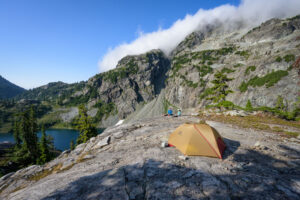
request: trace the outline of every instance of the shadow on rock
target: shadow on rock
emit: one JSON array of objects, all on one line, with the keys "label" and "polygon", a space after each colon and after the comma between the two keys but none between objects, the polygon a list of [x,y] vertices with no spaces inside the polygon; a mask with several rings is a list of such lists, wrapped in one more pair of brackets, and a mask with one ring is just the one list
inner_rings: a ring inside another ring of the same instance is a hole
[{"label": "shadow on rock", "polygon": [[[200,170],[154,160],[148,160],[143,163],[125,166],[100,172],[89,176],[83,177],[69,184],[66,188],[56,191],[43,200],[56,199],[160,199],[260,199],[299,199],[300,181],[299,164],[287,162],[261,153],[255,150],[250,149],[238,154],[233,154],[231,162],[235,164],[227,173],[219,174],[212,174]],[[299,151],[285,146],[279,147],[288,154],[295,151],[299,157]],[[240,144],[225,139],[226,144],[232,143],[237,148]],[[220,162],[225,163],[226,159]]]},{"label": "shadow on rock", "polygon": [[229,158],[227,157],[231,155],[239,148],[240,145],[240,142],[225,138],[222,138],[226,146],[226,148],[223,155],[223,159]]}]

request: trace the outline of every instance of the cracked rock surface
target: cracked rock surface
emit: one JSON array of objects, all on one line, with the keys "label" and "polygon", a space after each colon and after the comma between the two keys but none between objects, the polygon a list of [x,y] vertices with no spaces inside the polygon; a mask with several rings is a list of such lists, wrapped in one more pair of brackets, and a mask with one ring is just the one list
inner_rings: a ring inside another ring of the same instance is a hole
[{"label": "cracked rock surface", "polygon": [[187,122],[197,122],[201,119],[195,117],[158,117],[154,119],[148,119],[132,124],[126,124],[108,128],[100,135],[91,139],[85,144],[78,145],[75,150],[63,152],[59,157],[43,166],[32,166],[0,178],[0,199],[8,199],[12,200],[21,199],[42,199],[46,200],[55,199],[159,199],[290,199],[300,199],[300,145],[298,139],[294,140],[283,138],[279,135],[246,129],[235,128],[231,125],[210,121],[206,122],[218,130],[227,146],[223,160],[214,158],[196,156],[190,157],[186,160],[180,159],[181,153],[173,147],[161,148],[161,143],[167,140],[170,133],[181,124]]}]

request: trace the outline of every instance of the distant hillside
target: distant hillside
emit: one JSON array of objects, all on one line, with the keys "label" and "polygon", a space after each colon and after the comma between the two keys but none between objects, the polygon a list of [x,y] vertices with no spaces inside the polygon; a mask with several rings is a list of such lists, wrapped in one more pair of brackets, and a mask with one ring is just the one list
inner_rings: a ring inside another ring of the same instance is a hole
[{"label": "distant hillside", "polygon": [[[53,82],[49,83],[46,85],[42,86],[32,89],[28,90],[15,98],[17,100],[26,99],[33,100],[37,100],[41,101],[45,100],[49,101],[53,101],[55,102],[60,100],[61,99],[68,99],[72,98],[71,95],[77,96],[73,93],[79,92],[80,96],[81,95],[80,91],[83,89],[86,83],[82,81],[78,83],[68,84],[60,81],[58,82]],[[86,102],[81,102],[84,103]]]},{"label": "distant hillside", "polygon": [[0,75],[0,99],[12,98],[13,97],[26,91],[25,89],[18,86],[10,82],[4,78]]}]

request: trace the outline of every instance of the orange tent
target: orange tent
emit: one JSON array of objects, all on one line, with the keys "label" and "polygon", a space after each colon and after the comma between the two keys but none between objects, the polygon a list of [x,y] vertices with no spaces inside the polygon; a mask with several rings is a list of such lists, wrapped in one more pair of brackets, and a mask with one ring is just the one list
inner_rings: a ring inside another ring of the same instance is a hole
[{"label": "orange tent", "polygon": [[187,155],[196,156],[200,155],[202,156],[217,157],[221,159],[226,146],[218,132],[212,127],[206,124],[183,124],[176,129],[169,137],[168,142],[170,146],[174,146],[184,154]]}]

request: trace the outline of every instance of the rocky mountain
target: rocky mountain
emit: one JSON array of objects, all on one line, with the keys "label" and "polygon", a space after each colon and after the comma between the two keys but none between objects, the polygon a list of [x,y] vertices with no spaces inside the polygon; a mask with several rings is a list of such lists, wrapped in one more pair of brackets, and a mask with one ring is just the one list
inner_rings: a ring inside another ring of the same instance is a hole
[{"label": "rocky mountain", "polygon": [[272,19],[256,27],[250,29],[242,26],[233,30],[225,29],[220,26],[213,26],[194,32],[186,37],[169,56],[158,50],[153,50],[141,55],[132,55],[121,59],[115,69],[96,75],[85,82],[75,84],[53,83],[33,90],[23,94],[18,98],[45,100],[54,102],[66,110],[69,122],[75,116],[74,107],[82,103],[87,105],[90,115],[95,118],[95,122],[100,126],[107,126],[115,124],[120,118],[132,121],[142,118],[156,116],[163,114],[167,107],[180,108],[184,111],[193,109],[198,110],[208,105],[214,104],[211,97],[213,93],[214,81],[218,72],[222,73],[230,80],[223,84],[231,91],[225,98],[226,102],[237,108],[244,108],[249,101],[253,107],[258,108],[262,107],[270,109],[275,108],[280,100],[284,106],[284,110],[293,112],[299,103],[300,16],[287,19]]},{"label": "rocky mountain", "polygon": [[[286,118],[299,119],[300,31],[300,16],[287,19],[272,19],[255,28],[224,29],[215,25],[188,35],[173,51],[170,55],[166,55],[160,50],[153,50],[144,54],[127,56],[120,60],[115,69],[95,75],[86,82],[72,84],[52,83],[29,91],[15,98],[19,107],[24,107],[22,102],[34,102],[41,107],[40,123],[57,126],[70,124],[78,112],[76,107],[80,104],[85,104],[88,109],[88,113],[99,127],[108,127],[103,133],[78,146],[72,151],[65,151],[57,158],[42,166],[36,165],[3,176],[0,180],[0,199],[7,199],[300,199],[299,156],[299,123],[274,118],[258,110],[287,113]],[[161,143],[167,141],[169,134],[182,123],[198,123],[202,119],[219,131],[227,147],[223,160],[204,157],[184,157],[174,148],[161,148]],[[189,115],[180,117],[164,117],[160,116],[170,107],[183,109],[183,113]],[[9,105],[14,110],[13,102],[2,102],[1,110],[6,110]],[[240,110],[220,112],[223,107]],[[124,124],[113,127],[120,119],[125,119]],[[251,113],[244,112],[250,107],[258,109]],[[199,110],[207,106],[213,108],[199,113]],[[8,113],[3,118],[7,119]]]},{"label": "rocky mountain", "polygon": [[226,97],[226,100],[231,101],[235,104],[244,107],[249,99],[254,107],[262,106],[275,107],[278,96],[284,97],[289,109],[293,109],[299,95],[299,62],[295,63],[300,54],[300,32],[299,28],[300,24],[300,15],[294,18],[284,20],[272,19],[251,30],[237,30],[232,32],[216,33],[213,31],[208,34],[203,34],[202,31],[190,34],[174,51],[171,65],[171,69],[168,73],[168,80],[166,88],[166,97],[171,103],[183,108],[198,107],[209,104],[211,102],[199,97],[207,88],[211,87],[216,71],[221,71],[234,80],[228,82],[229,88],[234,91]]},{"label": "rocky mountain", "polygon": [[25,89],[18,86],[10,82],[1,76],[0,77],[0,99],[6,99],[14,97],[20,94],[25,92],[26,91]]}]

